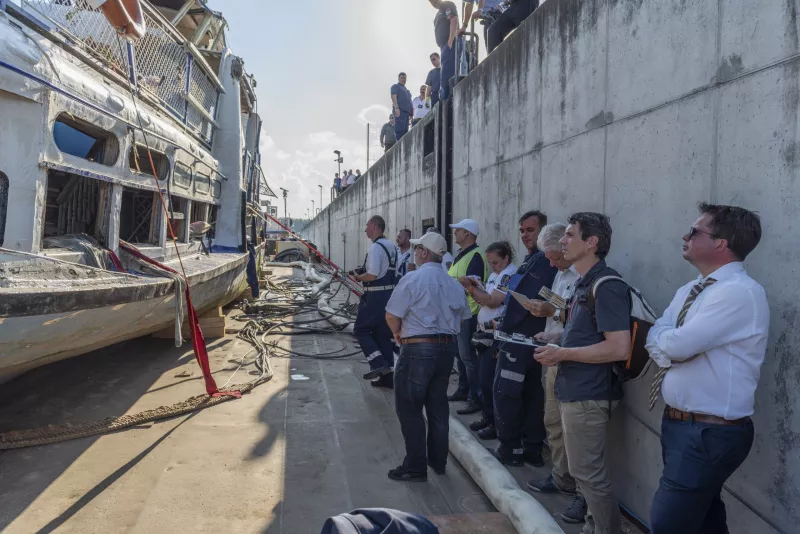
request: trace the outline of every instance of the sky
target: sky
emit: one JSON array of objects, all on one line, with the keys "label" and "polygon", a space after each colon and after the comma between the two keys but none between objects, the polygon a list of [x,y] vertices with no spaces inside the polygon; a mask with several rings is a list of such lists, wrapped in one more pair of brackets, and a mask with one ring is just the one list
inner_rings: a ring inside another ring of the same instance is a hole
[{"label": "sky", "polygon": [[[340,150],[344,159],[343,168],[365,172],[367,167],[367,121],[379,128],[387,121],[391,106],[389,91],[401,71],[408,73],[407,87],[415,97],[431,68],[429,54],[437,50],[433,30],[433,21],[436,11],[427,0],[303,0],[273,1],[237,0],[233,2],[212,0],[210,8],[222,11],[229,25],[228,42],[234,53],[244,59],[245,70],[256,77],[257,84],[258,112],[263,121],[261,138],[262,166],[269,185],[280,196],[279,187],[288,189],[288,213],[301,219],[313,204],[320,209],[320,184],[323,188],[323,207],[330,202],[330,189],[337,166],[333,150]],[[379,146],[370,148],[370,162],[374,163],[383,150]],[[282,197],[278,203],[280,216],[284,215]]]}]

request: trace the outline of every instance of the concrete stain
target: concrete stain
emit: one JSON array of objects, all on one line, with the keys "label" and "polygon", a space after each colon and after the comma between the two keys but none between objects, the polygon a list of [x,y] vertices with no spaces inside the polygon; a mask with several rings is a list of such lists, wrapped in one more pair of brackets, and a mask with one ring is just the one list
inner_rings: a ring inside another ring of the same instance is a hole
[{"label": "concrete stain", "polygon": [[790,143],[781,150],[781,154],[785,162],[789,167],[794,168],[798,167],[798,164],[800,164],[800,143],[796,142]]},{"label": "concrete stain", "polygon": [[601,127],[611,123],[614,119],[613,113],[609,111],[609,112],[602,111],[596,115],[589,120],[585,125],[587,129],[593,129]]},{"label": "concrete stain", "polygon": [[744,70],[742,58],[739,54],[733,54],[723,59],[722,62],[718,68],[716,75],[716,82],[722,82],[727,81],[732,79]]}]

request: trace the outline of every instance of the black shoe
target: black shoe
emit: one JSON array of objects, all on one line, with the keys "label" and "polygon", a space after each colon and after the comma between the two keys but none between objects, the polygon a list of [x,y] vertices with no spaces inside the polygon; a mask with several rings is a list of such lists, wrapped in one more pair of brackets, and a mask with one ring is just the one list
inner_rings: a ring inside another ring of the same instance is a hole
[{"label": "black shoe", "polygon": [[470,430],[475,431],[479,431],[492,425],[491,424],[488,419],[484,415],[480,420],[471,422],[468,426],[469,426]]},{"label": "black shoe", "polygon": [[461,392],[457,391],[452,394],[453,395],[448,395],[447,399],[450,402],[466,401],[467,399],[468,394],[465,392]]},{"label": "black shoe", "polygon": [[446,467],[438,468],[434,466],[429,462],[428,461],[429,468],[430,466],[437,475],[445,475],[446,473]]},{"label": "black shoe", "polygon": [[393,378],[393,372],[383,376],[370,382],[371,386],[374,387],[379,388],[394,389]]},{"label": "black shoe", "polygon": [[575,495],[575,490],[571,491],[565,490],[559,487],[551,474],[543,480],[532,480],[527,483],[527,488],[532,491],[544,493],[560,493],[570,495]]},{"label": "black shoe", "polygon": [[576,493],[570,506],[561,513],[560,516],[566,523],[580,523],[585,521],[585,517],[587,513],[587,504],[582,494]]},{"label": "black shoe", "polygon": [[542,467],[544,464],[543,456],[540,450],[538,451],[525,451],[523,455],[523,461],[535,467]]},{"label": "black shoe", "polygon": [[476,413],[482,410],[481,404],[478,401],[474,400],[469,402],[462,407],[456,410],[456,413],[460,415],[468,415]]},{"label": "black shoe", "polygon": [[386,367],[381,368],[373,369],[364,374],[363,377],[366,380],[370,380],[381,377],[391,372],[392,372],[390,368]]},{"label": "black shoe", "polygon": [[409,471],[402,465],[388,472],[388,477],[392,480],[398,481],[421,482],[427,481],[427,473],[421,473]]},{"label": "black shoe", "polygon": [[489,425],[477,433],[478,438],[484,440],[492,440],[497,439],[497,433],[495,428],[493,425]]},{"label": "black shoe", "polygon": [[523,455],[513,455],[509,457],[505,457],[500,453],[498,449],[490,448],[488,450],[501,464],[514,467],[519,467],[523,466]]}]

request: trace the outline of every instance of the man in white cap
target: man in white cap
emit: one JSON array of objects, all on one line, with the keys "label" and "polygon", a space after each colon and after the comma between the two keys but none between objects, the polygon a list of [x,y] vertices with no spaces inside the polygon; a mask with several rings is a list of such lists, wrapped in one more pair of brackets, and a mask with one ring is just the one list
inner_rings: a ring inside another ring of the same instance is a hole
[{"label": "man in white cap", "polygon": [[[481,404],[478,395],[478,383],[476,363],[477,356],[471,344],[471,340],[477,329],[477,317],[480,307],[471,296],[467,296],[472,314],[462,325],[458,340],[459,352],[458,366],[459,376],[458,386],[455,392],[447,398],[451,401],[466,401],[465,405],[456,411],[460,414],[472,414],[481,410]],[[460,250],[448,272],[456,280],[467,277],[479,280],[482,284],[486,282],[488,277],[488,263],[483,252],[476,243],[479,232],[479,226],[476,220],[465,219],[458,223],[450,225],[456,242],[459,246]],[[465,291],[462,286],[461,291]]]},{"label": "man in white cap", "polygon": [[[457,336],[463,320],[469,318],[472,314],[462,287],[456,280],[444,273],[440,266],[447,244],[443,236],[436,233],[426,233],[422,238],[410,241],[415,246],[414,261],[418,268],[400,279],[386,307],[386,321],[401,349],[394,371],[395,406],[405,443],[406,455],[402,464],[388,473],[390,479],[400,481],[426,481],[428,464],[437,474],[444,475],[448,453],[449,415],[447,388],[454,359],[458,351]],[[423,407],[427,416],[427,432],[423,411]]]}]

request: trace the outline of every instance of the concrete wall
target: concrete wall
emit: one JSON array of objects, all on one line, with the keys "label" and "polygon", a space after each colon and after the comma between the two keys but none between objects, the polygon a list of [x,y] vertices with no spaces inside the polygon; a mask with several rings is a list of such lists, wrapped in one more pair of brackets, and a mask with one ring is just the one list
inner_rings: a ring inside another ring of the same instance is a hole
[{"label": "concrete wall", "polygon": [[[696,203],[702,200],[740,205],[760,212],[765,232],[762,241],[745,266],[766,288],[772,309],[771,340],[756,399],[756,439],[748,459],[727,484],[723,496],[727,506],[732,533],[797,532],[800,517],[800,361],[797,357],[800,341],[800,285],[793,277],[800,255],[796,242],[800,196],[800,53],[798,16],[800,0],[550,0],[454,90],[453,221],[472,216],[482,224],[481,244],[508,237],[523,251],[515,237],[517,216],[527,209],[540,208],[555,222],[578,210],[599,210],[609,214],[615,231],[609,261],[661,311],[678,288],[697,274],[681,257],[681,237],[697,216]],[[615,487],[623,503],[646,521],[662,467],[658,434],[661,406],[649,413],[645,407],[650,378],[628,385],[624,407],[613,416],[609,444]],[[364,221],[367,214],[345,198],[349,217]],[[342,226],[348,237],[363,242],[356,227]],[[402,181],[405,169],[386,170],[379,171]]]},{"label": "concrete wall", "polygon": [[387,153],[376,162],[358,181],[324,209],[303,233],[325,254],[336,264],[349,270],[361,265],[365,257],[369,242],[364,233],[367,220],[371,215],[381,215],[387,222],[386,235],[393,243],[398,229],[409,228],[415,236],[422,232],[422,222],[427,219],[437,219],[437,151],[425,155],[424,144],[425,130],[435,138],[429,146],[438,146],[438,117],[432,112],[421,122],[413,128]]}]

